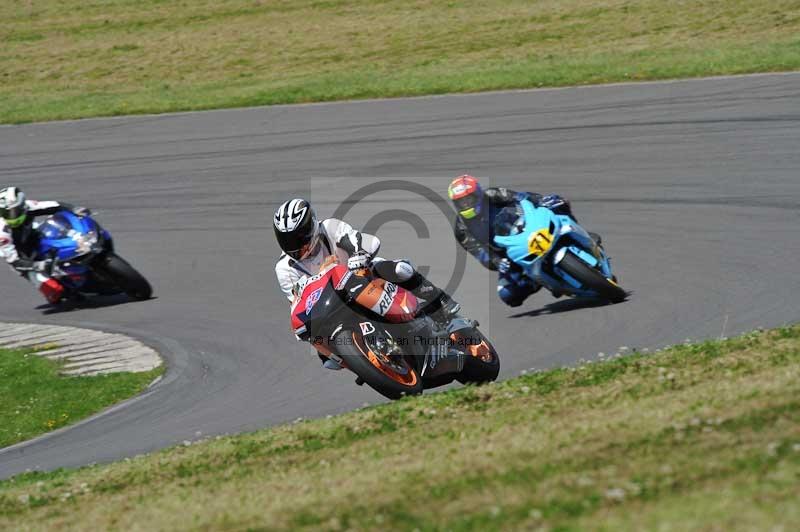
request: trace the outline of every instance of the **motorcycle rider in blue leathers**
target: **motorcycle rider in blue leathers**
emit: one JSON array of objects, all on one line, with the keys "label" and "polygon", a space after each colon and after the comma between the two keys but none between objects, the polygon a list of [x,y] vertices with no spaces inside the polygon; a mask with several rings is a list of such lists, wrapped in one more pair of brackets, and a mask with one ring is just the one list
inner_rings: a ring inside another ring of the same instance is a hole
[{"label": "motorcycle rider in blue leathers", "polygon": [[[501,187],[482,188],[477,179],[469,175],[462,175],[453,180],[448,189],[448,195],[453,202],[458,213],[454,227],[455,237],[459,244],[489,270],[498,271],[497,294],[503,302],[512,307],[520,306],[526,298],[539,290],[542,286],[526,276],[521,268],[506,257],[504,250],[493,244],[495,218],[506,207],[518,205],[524,199],[531,201],[535,206],[548,208],[558,214],[572,216],[570,202],[557,195],[544,195],[528,192],[518,192]],[[592,234],[593,238],[599,243],[599,236]]]}]

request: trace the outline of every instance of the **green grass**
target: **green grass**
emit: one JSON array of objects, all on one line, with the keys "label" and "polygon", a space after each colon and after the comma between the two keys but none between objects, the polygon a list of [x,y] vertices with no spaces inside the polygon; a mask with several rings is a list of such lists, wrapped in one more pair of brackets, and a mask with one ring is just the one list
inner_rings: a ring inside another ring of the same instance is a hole
[{"label": "green grass", "polygon": [[195,0],[188,2],[125,0],[41,0],[0,2],[0,122],[13,122],[374,97],[414,95],[742,73],[800,69],[800,3],[796,0],[688,0],[665,2],[658,0],[413,0],[295,0],[282,2],[263,0]]},{"label": "green grass", "polygon": [[0,529],[279,530],[496,530],[669,529],[748,530],[793,529],[800,517],[800,326],[753,333],[735,339],[679,346],[652,354],[641,353],[578,367],[535,373],[485,387],[469,387],[364,409],[334,418],[300,422],[240,436],[215,438],[110,465],[50,473],[26,474],[0,484]]},{"label": "green grass", "polygon": [[19,442],[75,422],[142,391],[163,370],[159,368],[148,372],[138,373],[119,373],[88,377],[71,377],[59,375],[59,364],[26,350],[0,350],[0,448]]}]

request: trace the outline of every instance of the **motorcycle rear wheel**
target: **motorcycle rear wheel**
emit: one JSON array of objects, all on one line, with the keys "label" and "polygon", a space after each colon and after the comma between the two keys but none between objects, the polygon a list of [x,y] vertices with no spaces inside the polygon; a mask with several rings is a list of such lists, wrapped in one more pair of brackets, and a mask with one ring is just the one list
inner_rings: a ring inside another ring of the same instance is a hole
[{"label": "motorcycle rear wheel", "polygon": [[557,266],[563,270],[569,275],[580,282],[584,289],[590,290],[597,293],[600,297],[611,302],[616,303],[623,301],[627,296],[627,292],[612,280],[606,278],[601,272],[587,264],[571,252],[567,252]]},{"label": "motorcycle rear wheel", "polygon": [[338,355],[343,359],[347,367],[357,375],[374,390],[390,399],[399,399],[405,396],[422,394],[423,389],[423,383],[416,370],[403,358],[392,359],[392,363],[387,363],[387,358],[381,353],[374,353],[366,344],[362,335],[349,330],[343,330],[335,337]]},{"label": "motorcycle rear wheel", "polygon": [[152,295],[152,288],[148,281],[134,268],[127,261],[113,253],[108,255],[105,261],[98,267],[102,272],[103,275],[111,280],[130,297],[139,300],[144,300],[149,299]]}]

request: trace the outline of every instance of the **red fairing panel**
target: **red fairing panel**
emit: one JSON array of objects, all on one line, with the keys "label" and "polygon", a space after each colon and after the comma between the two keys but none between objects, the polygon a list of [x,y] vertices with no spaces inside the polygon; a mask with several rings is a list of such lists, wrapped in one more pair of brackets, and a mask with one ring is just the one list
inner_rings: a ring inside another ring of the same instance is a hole
[{"label": "red fairing panel", "polygon": [[401,323],[411,321],[416,314],[418,307],[418,300],[412,293],[402,288],[398,287],[398,291],[390,307],[384,316],[392,323]]},{"label": "red fairing panel", "polygon": [[292,327],[296,334],[300,335],[305,332],[305,316],[313,307],[319,299],[325,286],[331,281],[334,286],[338,286],[345,276],[350,274],[346,267],[336,264],[332,264],[322,270],[317,274],[308,279],[300,297],[296,298],[291,307],[291,317]]},{"label": "red fairing panel", "polygon": [[416,297],[406,290],[393,283],[388,282],[382,279],[373,279],[366,288],[359,293],[356,300],[359,304],[375,313],[385,317],[389,322],[396,323],[408,322],[414,318],[418,305]]},{"label": "red fairing panel", "polygon": [[[377,278],[369,282],[356,297],[356,301],[362,306],[386,318],[388,322],[399,323],[411,321],[416,315],[419,304],[417,298],[410,292],[393,283]],[[305,320],[307,315],[313,308],[321,296],[328,282],[337,290],[341,290],[353,274],[345,267],[336,263],[322,270],[319,274],[309,278],[302,292],[301,296],[294,301],[291,310],[292,327],[297,335],[303,335],[306,331]]]}]

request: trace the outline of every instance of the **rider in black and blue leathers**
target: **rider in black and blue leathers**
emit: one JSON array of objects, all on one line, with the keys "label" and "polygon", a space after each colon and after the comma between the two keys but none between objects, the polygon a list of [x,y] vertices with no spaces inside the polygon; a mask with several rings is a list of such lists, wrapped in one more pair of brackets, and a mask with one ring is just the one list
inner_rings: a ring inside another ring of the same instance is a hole
[{"label": "rider in black and blue leathers", "polygon": [[456,178],[451,184],[448,192],[456,207],[458,214],[454,227],[455,238],[463,248],[479,260],[481,264],[489,270],[498,271],[498,281],[497,290],[499,298],[508,305],[514,307],[521,305],[527,297],[539,290],[541,286],[525,276],[521,268],[506,257],[504,250],[493,243],[495,219],[502,209],[517,205],[524,199],[531,201],[535,206],[548,208],[559,214],[572,216],[570,203],[558,195],[544,195],[528,192],[518,192],[501,187],[482,188],[474,177],[467,175]]}]

